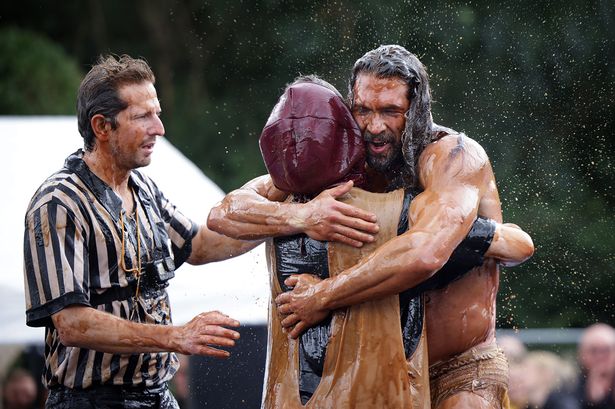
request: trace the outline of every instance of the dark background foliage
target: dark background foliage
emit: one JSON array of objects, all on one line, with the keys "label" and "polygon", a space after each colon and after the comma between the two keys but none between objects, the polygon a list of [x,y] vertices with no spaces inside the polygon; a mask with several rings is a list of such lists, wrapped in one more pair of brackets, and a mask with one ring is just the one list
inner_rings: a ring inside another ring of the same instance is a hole
[{"label": "dark background foliage", "polygon": [[280,1],[173,0],[95,1],[24,0],[0,5],[0,114],[73,114],[77,83],[100,53],[125,53],[146,58],[154,67],[168,138],[227,192],[264,171],[256,140],[284,85],[300,74],[319,74],[346,93],[349,68],[365,52],[381,44],[398,43],[417,54],[429,69],[434,99],[434,121],[464,132],[481,143],[489,153],[498,181],[506,221],[517,223],[533,236],[537,251],[532,260],[520,267],[504,270],[499,300],[499,327],[578,327],[600,320],[615,324],[615,271],[614,164],[615,4],[610,0],[535,1],[521,0],[513,2],[467,1]]}]

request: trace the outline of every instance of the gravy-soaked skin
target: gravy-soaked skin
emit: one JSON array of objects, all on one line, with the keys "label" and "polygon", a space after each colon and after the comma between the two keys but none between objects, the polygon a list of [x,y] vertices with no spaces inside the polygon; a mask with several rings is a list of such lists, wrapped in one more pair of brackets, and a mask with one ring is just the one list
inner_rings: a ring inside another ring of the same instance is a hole
[{"label": "gravy-soaked skin", "polygon": [[151,179],[136,169],[149,165],[158,138],[164,135],[165,129],[160,117],[162,111],[155,87],[155,76],[146,61],[125,55],[117,57],[109,55],[99,58],[82,80],[77,95],[78,128],[83,140],[83,148],[67,157],[62,168],[47,178],[34,193],[26,211],[24,223],[24,278],[27,326],[45,327],[45,360],[43,382],[50,392],[45,408],[58,409],[105,407],[176,409],[178,404],[167,386],[180,365],[177,353],[226,358],[231,353],[217,347],[233,347],[240,334],[233,329],[239,322],[217,311],[202,312],[184,325],[173,326],[167,286],[182,263],[202,264],[238,255],[259,244],[235,240],[218,234],[184,216],[164,195]]},{"label": "gravy-soaked skin", "polygon": [[[487,259],[482,266],[477,267],[443,289],[430,291],[427,295],[426,319],[429,330],[429,357],[433,408],[440,409],[471,408],[500,409],[509,407],[507,388],[508,377],[506,360],[495,344],[496,297],[499,285],[499,268],[494,259]],[[434,185],[435,189],[447,189],[447,179],[440,176],[438,163],[454,171],[454,156],[467,156],[458,162],[459,171],[471,173],[476,164],[481,164],[475,175],[468,174],[468,179],[486,188],[482,190],[478,203],[478,213],[501,223],[501,207],[493,173],[488,161],[484,162],[482,149],[475,143],[468,143],[458,136],[450,135],[428,146],[422,155],[419,162],[422,183],[426,186],[432,186],[435,179],[442,183]],[[420,218],[421,206],[428,207],[431,197],[419,195],[411,208],[411,220]],[[491,355],[483,361],[469,359],[479,350],[490,350]],[[438,368],[448,366],[452,368],[441,377],[437,374]],[[474,197],[466,192],[463,197],[471,202]],[[486,376],[481,370],[486,367],[490,367]],[[477,381],[481,383],[481,388],[473,386]],[[442,384],[451,389],[442,391]],[[450,140],[457,138],[457,146]],[[472,362],[461,365],[464,360]]]},{"label": "gravy-soaked skin", "polygon": [[[501,213],[492,171],[485,153],[477,143],[462,135],[447,135],[427,147],[420,158],[421,183],[426,189],[412,201],[410,213],[410,230],[402,235],[391,239],[364,260],[335,277],[315,284],[302,282],[304,276],[295,277],[291,284],[295,286],[294,292],[280,295],[277,299],[280,312],[290,314],[281,325],[294,326],[290,336],[297,336],[297,332],[318,322],[325,312],[371,300],[415,286],[426,280],[448,260],[453,250],[465,236],[479,210],[501,222]],[[442,289],[428,292],[427,321],[430,364],[447,360],[472,348],[493,343],[495,339],[495,303],[499,280],[499,273],[495,262],[489,260],[459,280]],[[461,390],[443,401],[441,407],[470,407],[483,398],[472,391]],[[505,400],[505,379],[502,393],[485,407],[501,408]]]},{"label": "gravy-soaked skin", "polygon": [[[419,160],[420,178],[425,191],[416,197],[411,206],[412,231],[419,233],[433,230],[435,224],[448,226],[450,241],[455,240],[454,233],[466,229],[455,228],[469,215],[478,214],[502,222],[501,207],[492,169],[484,150],[470,138],[459,135],[448,135],[427,146]],[[494,260],[487,260],[483,265],[474,269],[443,289],[430,291],[427,297],[427,325],[429,329],[429,351],[430,363],[446,360],[482,343],[491,343],[495,338],[495,313],[496,299],[499,283],[499,269]],[[435,248],[433,252],[436,257],[445,250],[446,242],[439,249]],[[441,232],[442,237],[448,232]]]}]

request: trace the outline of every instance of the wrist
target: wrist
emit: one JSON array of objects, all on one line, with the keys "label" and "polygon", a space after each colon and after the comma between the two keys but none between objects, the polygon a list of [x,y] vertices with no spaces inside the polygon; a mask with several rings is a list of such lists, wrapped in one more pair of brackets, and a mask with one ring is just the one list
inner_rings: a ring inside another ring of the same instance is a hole
[{"label": "wrist", "polygon": [[163,330],[158,339],[159,344],[158,346],[161,350],[179,353],[184,353],[181,342],[183,338],[182,333],[183,326],[163,325],[165,326],[158,326]]},{"label": "wrist", "polygon": [[291,230],[288,234],[307,233],[309,222],[312,212],[309,207],[308,203],[294,203],[289,207],[287,209],[287,225]]},{"label": "wrist", "polygon": [[150,348],[155,351],[181,352],[180,344],[181,336],[178,330],[182,327],[177,327],[172,325],[142,324],[146,327],[141,329],[142,334],[148,334]]},{"label": "wrist", "polygon": [[316,301],[318,309],[324,311],[330,311],[336,308],[334,306],[335,300],[333,297],[333,293],[330,289],[333,283],[333,278],[327,278],[314,285],[314,294],[313,296]]}]

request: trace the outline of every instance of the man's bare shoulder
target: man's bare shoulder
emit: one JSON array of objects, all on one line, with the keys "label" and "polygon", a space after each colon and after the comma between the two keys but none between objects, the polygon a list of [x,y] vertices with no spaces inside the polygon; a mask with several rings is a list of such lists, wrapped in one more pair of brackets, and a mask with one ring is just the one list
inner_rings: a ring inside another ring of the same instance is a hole
[{"label": "man's bare shoulder", "polygon": [[454,157],[462,153],[483,156],[486,161],[488,159],[486,153],[480,144],[473,139],[462,133],[457,134],[448,134],[427,145],[421,157],[428,155],[437,155]]},{"label": "man's bare shoulder", "polygon": [[461,180],[469,178],[473,178],[478,174],[482,174],[485,170],[489,168],[489,160],[485,151],[479,143],[462,133],[446,135],[426,146],[419,159],[419,170],[422,182],[428,184],[433,180],[443,180],[443,177],[447,175],[456,180]]}]

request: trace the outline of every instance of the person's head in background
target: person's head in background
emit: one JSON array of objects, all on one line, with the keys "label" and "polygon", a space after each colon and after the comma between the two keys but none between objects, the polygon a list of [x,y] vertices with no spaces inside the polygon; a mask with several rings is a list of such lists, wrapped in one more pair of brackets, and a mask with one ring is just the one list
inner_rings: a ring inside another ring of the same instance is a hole
[{"label": "person's head in background", "polygon": [[574,380],[575,371],[572,364],[564,360],[554,353],[547,351],[531,351],[526,356],[522,365],[523,371],[523,376],[522,381],[527,394],[527,402],[531,408],[535,407],[540,408],[544,406],[551,393],[566,390],[570,387]]},{"label": "person's head in background", "polygon": [[265,164],[275,186],[285,192],[313,197],[325,189],[350,180],[357,186],[363,186],[365,179],[365,149],[361,133],[341,95],[332,85],[315,76],[304,76],[298,78],[288,86],[273,109],[260,137],[259,143]]},{"label": "person's head in background", "polygon": [[509,364],[509,388],[508,392],[510,401],[513,408],[523,408],[527,405],[528,399],[528,393],[526,385],[523,379],[524,375],[523,361],[527,354],[527,349],[524,343],[518,337],[510,335],[505,335],[498,338],[498,344],[506,356]]},{"label": "person's head in background", "polygon": [[578,348],[578,353],[579,365],[584,373],[595,372],[612,375],[615,374],[615,329],[607,324],[601,323],[597,323],[586,328],[581,337]]},{"label": "person's head in background", "polygon": [[23,369],[17,368],[9,373],[2,387],[2,397],[3,403],[2,407],[5,409],[29,409],[35,407],[38,391],[37,383],[31,373]]},{"label": "person's head in background", "polygon": [[521,339],[515,336],[511,335],[506,335],[498,337],[498,346],[502,349],[508,360],[509,364],[519,364],[523,359],[527,353],[527,349],[525,345]]}]

